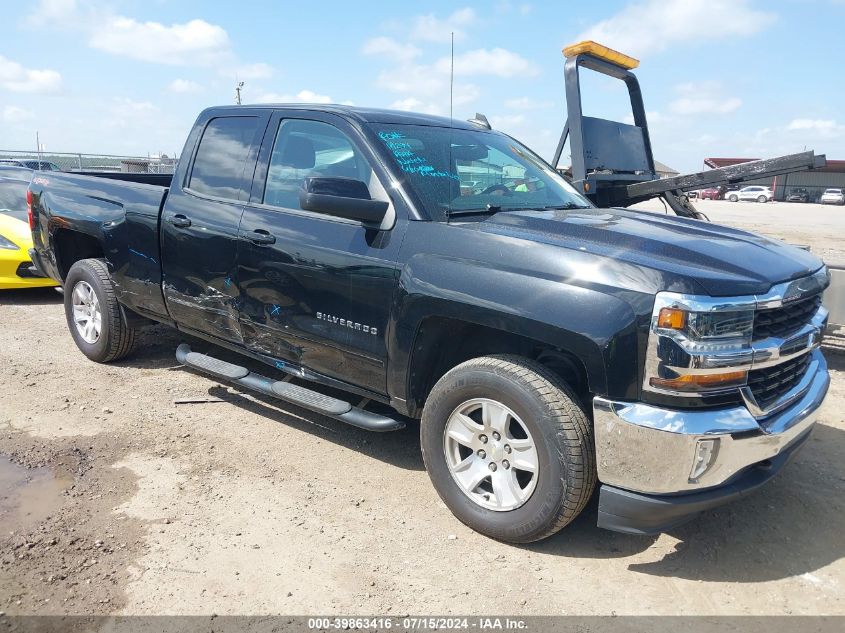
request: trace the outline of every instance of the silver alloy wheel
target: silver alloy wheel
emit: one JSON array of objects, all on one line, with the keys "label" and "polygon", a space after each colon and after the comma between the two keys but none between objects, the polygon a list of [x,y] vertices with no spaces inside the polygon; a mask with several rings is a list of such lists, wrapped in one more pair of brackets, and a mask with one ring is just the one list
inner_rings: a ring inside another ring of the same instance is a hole
[{"label": "silver alloy wheel", "polygon": [[501,403],[488,399],[473,399],[459,405],[448,418],[444,432],[444,449],[447,465],[454,480],[465,495],[482,507],[496,511],[508,511],[518,508],[528,501],[536,486],[539,467],[538,455],[534,441],[528,428],[513,411]]},{"label": "silver alloy wheel", "polygon": [[99,301],[93,288],[88,282],[81,280],[74,285],[72,293],[72,301],[73,319],[79,334],[87,343],[92,344],[97,342],[101,334],[102,318]]}]

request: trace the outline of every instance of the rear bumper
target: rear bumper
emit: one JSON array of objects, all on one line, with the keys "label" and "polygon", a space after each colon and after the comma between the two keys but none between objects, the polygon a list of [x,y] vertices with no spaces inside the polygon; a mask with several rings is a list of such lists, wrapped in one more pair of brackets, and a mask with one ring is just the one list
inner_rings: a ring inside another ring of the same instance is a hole
[{"label": "rear bumper", "polygon": [[[808,378],[806,389],[788,407],[762,420],[755,419],[744,405],[715,410],[671,410],[642,403],[616,402],[598,397],[594,399],[594,414],[598,476],[601,482],[599,526],[634,533],[655,533],[684,522],[698,513],[748,493],[768,481],[806,440],[816,420],[830,383],[826,362],[820,350],[811,351],[813,372]],[[706,470],[694,473],[693,466],[704,444],[710,444]]]}]

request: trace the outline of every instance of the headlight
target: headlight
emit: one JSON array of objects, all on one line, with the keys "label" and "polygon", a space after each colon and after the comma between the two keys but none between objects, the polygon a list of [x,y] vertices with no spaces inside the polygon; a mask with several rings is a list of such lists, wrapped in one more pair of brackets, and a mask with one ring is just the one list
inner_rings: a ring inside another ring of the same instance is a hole
[{"label": "headlight", "polygon": [[0,235],[0,249],[13,250],[19,250],[19,246],[18,246],[6,238]]},{"label": "headlight", "polygon": [[698,396],[731,390],[746,384],[748,371],[753,357],[751,345],[754,319],[754,298],[740,299],[731,303],[721,303],[717,300],[692,298],[671,293],[658,293],[650,330],[643,388],[648,391],[684,396]]}]

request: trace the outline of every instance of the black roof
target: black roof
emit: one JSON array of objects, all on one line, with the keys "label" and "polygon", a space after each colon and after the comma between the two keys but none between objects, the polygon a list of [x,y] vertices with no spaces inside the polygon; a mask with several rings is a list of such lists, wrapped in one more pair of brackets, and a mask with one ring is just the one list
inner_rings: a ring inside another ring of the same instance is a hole
[{"label": "black roof", "polygon": [[333,104],[285,104],[268,103],[264,104],[221,106],[209,108],[209,110],[284,109],[303,111],[314,111],[330,113],[354,119],[362,123],[406,124],[435,126],[471,130],[483,130],[485,129],[460,119],[451,119],[447,117],[404,111]]}]

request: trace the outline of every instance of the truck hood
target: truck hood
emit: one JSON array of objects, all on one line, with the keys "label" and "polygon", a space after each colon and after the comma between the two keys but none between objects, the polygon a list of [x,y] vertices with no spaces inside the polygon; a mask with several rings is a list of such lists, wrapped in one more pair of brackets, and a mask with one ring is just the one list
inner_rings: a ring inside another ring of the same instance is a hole
[{"label": "truck hood", "polygon": [[623,209],[579,209],[575,210],[516,211],[500,212],[480,222],[466,224],[485,232],[572,249],[675,274],[698,283],[710,296],[729,296],[763,294],[774,284],[808,275],[819,269],[824,263],[811,253],[785,243],[744,231],[702,221]]}]

